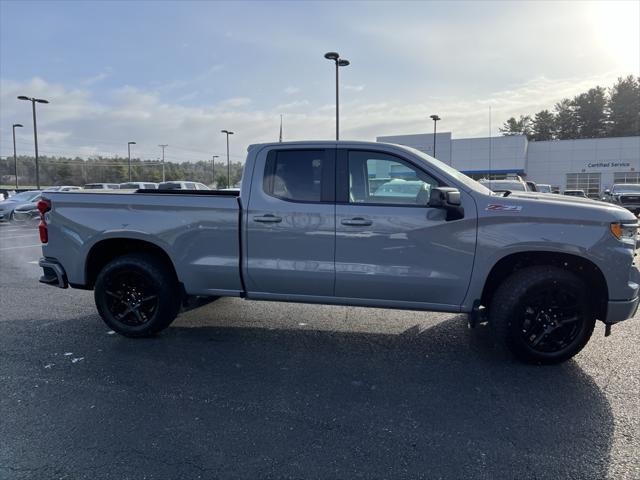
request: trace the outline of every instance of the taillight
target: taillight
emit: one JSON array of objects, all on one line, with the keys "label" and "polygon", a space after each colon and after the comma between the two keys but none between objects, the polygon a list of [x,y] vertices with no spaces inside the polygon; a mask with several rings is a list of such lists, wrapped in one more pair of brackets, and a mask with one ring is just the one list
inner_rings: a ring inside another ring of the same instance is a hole
[{"label": "taillight", "polygon": [[40,222],[38,226],[41,243],[48,243],[48,233],[46,221],[45,217],[45,213],[51,210],[51,204],[50,200],[46,199],[40,199],[37,204],[37,208],[40,213]]}]

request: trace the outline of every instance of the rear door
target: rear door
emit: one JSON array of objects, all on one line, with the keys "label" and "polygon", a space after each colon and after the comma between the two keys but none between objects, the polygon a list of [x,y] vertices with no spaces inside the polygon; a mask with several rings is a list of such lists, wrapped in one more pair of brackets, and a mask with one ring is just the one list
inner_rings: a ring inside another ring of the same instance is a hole
[{"label": "rear door", "polygon": [[476,209],[472,198],[461,191],[465,211],[463,219],[447,221],[445,210],[427,207],[430,191],[435,186],[448,186],[436,176],[437,172],[428,173],[422,166],[407,159],[381,152],[354,149],[339,151],[337,163],[338,180],[336,214],[336,296],[372,300],[363,303],[407,306],[411,304],[458,305],[462,302],[469,284],[474,256],[476,237]]},{"label": "rear door", "polygon": [[257,296],[271,295],[284,296],[304,295],[309,296],[332,296],[334,291],[335,219],[335,148],[283,148],[257,154],[246,217],[247,246],[246,257],[246,288],[250,295]]}]

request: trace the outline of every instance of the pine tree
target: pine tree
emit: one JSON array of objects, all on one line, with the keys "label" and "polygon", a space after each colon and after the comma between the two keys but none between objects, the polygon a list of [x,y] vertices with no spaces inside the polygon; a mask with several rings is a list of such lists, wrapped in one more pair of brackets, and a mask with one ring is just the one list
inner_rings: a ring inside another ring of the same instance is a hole
[{"label": "pine tree", "polygon": [[576,116],[579,130],[579,138],[597,138],[606,136],[607,130],[607,114],[606,110],[607,106],[606,93],[604,88],[598,86],[577,96],[574,100]]},{"label": "pine tree", "polygon": [[573,139],[578,138],[579,130],[576,112],[574,103],[569,99],[564,99],[555,105],[555,124],[556,138],[560,140]]},{"label": "pine tree", "polygon": [[610,113],[610,136],[633,136],[640,135],[640,76],[637,79],[630,75],[625,78],[619,78],[617,82],[610,90],[608,105]]},{"label": "pine tree", "polygon": [[532,140],[539,141],[552,140],[555,136],[555,118],[553,114],[547,110],[542,110],[536,114],[533,121],[532,136]]},{"label": "pine tree", "polygon": [[530,139],[532,135],[531,119],[530,116],[523,116],[521,115],[517,121],[514,117],[509,118],[503,125],[499,130],[502,134],[506,136],[519,135],[526,135]]}]

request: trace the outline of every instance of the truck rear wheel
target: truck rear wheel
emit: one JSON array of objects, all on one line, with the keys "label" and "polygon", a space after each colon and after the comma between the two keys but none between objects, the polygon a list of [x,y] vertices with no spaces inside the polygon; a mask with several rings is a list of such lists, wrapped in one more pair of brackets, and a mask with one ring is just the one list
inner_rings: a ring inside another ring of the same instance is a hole
[{"label": "truck rear wheel", "polygon": [[130,254],[116,258],[103,268],[96,279],[94,294],[95,301],[99,314],[108,326],[119,334],[130,337],[142,337],[154,335],[169,326],[178,314],[181,302],[181,296],[179,286],[174,274],[161,260],[151,255],[141,254]]},{"label": "truck rear wheel", "polygon": [[489,321],[498,342],[508,347],[518,359],[528,363],[545,364],[554,364],[568,360],[582,350],[589,340],[594,328],[596,319],[590,304],[585,283],[573,273],[553,266],[534,266],[517,271],[507,278],[498,288],[491,301]]}]

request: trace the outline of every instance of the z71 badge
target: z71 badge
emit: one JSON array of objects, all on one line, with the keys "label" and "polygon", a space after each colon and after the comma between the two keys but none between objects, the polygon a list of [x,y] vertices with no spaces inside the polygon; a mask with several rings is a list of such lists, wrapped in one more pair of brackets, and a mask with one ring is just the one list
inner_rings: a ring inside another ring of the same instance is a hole
[{"label": "z71 badge", "polygon": [[522,206],[513,205],[493,204],[488,204],[485,210],[488,211],[496,211],[515,212],[519,212],[522,210]]}]

